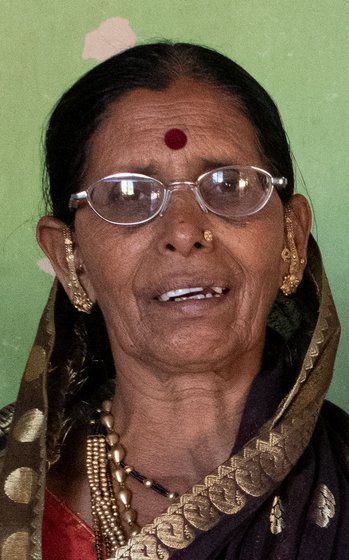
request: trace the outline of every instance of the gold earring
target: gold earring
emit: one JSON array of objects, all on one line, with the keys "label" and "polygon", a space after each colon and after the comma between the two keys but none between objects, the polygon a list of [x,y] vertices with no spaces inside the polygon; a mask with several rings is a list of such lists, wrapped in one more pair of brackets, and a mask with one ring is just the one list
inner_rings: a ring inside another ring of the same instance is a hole
[{"label": "gold earring", "polygon": [[299,257],[295,243],[293,225],[290,208],[286,206],[285,213],[286,232],[289,248],[285,247],[282,252],[281,256],[284,262],[290,262],[289,273],[284,276],[282,285],[280,286],[280,290],[287,296],[295,292],[301,280],[298,278],[299,268]]},{"label": "gold earring", "polygon": [[205,230],[203,234],[204,238],[207,242],[212,242],[213,240],[213,233],[209,230]]},{"label": "gold earring", "polygon": [[77,275],[74,256],[72,248],[73,244],[70,227],[64,226],[63,228],[63,232],[65,248],[66,261],[68,266],[69,273],[67,285],[71,292],[72,303],[78,311],[90,314],[92,309],[93,303],[82,286]]}]

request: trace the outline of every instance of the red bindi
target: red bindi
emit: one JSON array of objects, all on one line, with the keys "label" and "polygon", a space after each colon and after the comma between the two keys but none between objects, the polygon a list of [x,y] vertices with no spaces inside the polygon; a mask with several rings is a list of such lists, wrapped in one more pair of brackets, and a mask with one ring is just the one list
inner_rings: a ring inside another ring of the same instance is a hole
[{"label": "red bindi", "polygon": [[164,137],[165,144],[171,149],[176,150],[183,148],[186,145],[187,141],[187,137],[185,133],[181,130],[176,128],[174,128],[167,131]]}]

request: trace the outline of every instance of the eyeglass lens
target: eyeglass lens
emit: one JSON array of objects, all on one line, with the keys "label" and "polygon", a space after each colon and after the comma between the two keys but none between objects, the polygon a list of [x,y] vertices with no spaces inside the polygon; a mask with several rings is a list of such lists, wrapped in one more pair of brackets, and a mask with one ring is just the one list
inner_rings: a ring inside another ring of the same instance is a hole
[{"label": "eyeglass lens", "polygon": [[[158,181],[149,177],[138,177],[131,174],[121,177],[113,176],[103,179],[94,185],[89,191],[90,203],[99,215],[110,221],[120,223],[135,223],[144,221],[156,215],[159,211],[163,202],[165,194],[164,186]],[[197,184],[198,190],[208,209],[220,215],[234,219],[250,215],[259,210],[267,199],[272,187],[271,179],[268,174],[252,169],[221,168],[207,173],[201,177]]]},{"label": "eyeglass lens", "polygon": [[133,178],[130,174],[126,179],[111,178],[103,179],[94,186],[90,194],[91,205],[100,215],[108,220],[120,223],[140,222],[145,220],[156,214],[160,208],[164,195],[164,189],[161,183],[151,179],[142,178]]},{"label": "eyeglass lens", "polygon": [[200,183],[200,191],[201,195],[209,209],[220,215],[233,218],[238,218],[252,214],[258,210],[266,198],[272,186],[269,176],[252,169],[245,170],[230,168],[218,169],[208,174],[204,175]]}]

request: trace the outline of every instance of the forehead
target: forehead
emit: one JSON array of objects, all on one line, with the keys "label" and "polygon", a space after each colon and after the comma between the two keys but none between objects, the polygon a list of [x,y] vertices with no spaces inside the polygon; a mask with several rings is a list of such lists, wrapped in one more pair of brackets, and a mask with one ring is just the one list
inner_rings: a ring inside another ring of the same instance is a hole
[{"label": "forehead", "polygon": [[[91,180],[119,171],[135,171],[158,166],[176,166],[190,161],[191,168],[198,166],[198,172],[202,172],[202,161],[216,161],[222,164],[236,163],[261,165],[255,130],[251,123],[241,110],[237,101],[213,86],[198,83],[189,79],[181,78],[164,91],[155,91],[143,89],[133,90],[111,105],[100,125],[92,137],[89,150],[87,174]],[[188,141],[182,149],[172,150],[165,141],[166,133],[173,128],[184,132]]]}]

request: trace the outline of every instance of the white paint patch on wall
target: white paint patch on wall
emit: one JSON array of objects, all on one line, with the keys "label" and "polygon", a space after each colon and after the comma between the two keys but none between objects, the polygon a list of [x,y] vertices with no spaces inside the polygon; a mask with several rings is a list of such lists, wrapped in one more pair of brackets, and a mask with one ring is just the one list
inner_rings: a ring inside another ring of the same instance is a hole
[{"label": "white paint patch on wall", "polygon": [[36,262],[39,268],[39,269],[52,276],[53,277],[55,277],[55,273],[49,260],[47,257],[45,257]]},{"label": "white paint patch on wall", "polygon": [[135,45],[136,41],[136,34],[131,28],[128,20],[120,17],[112,17],[102,22],[97,29],[86,34],[84,48],[82,56],[83,59],[93,59],[98,61],[102,61],[122,51]]}]

